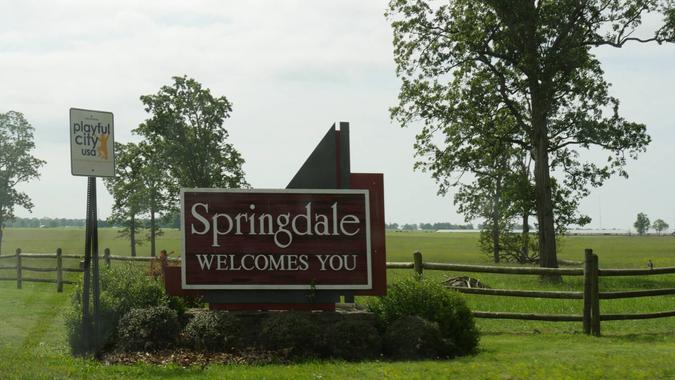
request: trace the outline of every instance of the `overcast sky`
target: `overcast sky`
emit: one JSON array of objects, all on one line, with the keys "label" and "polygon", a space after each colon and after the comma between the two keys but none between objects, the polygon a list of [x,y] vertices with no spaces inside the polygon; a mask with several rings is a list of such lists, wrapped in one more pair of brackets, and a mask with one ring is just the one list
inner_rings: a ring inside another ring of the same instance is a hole
[{"label": "overcast sky", "polygon": [[[395,104],[399,86],[392,57],[392,30],[383,15],[387,1],[162,1],[0,1],[0,112],[21,111],[35,128],[36,149],[34,155],[46,161],[40,180],[20,186],[36,203],[32,214],[18,208],[18,216],[85,218],[86,178],[70,176],[68,114],[69,107],[112,111],[115,116],[115,138],[119,143],[139,140],[130,131],[147,117],[138,96],[157,92],[162,85],[170,84],[172,76],[185,74],[196,79],[216,95],[225,95],[233,104],[232,118],[225,122],[231,141],[244,157],[247,180],[256,188],[284,188],[332,123],[347,120],[351,126],[351,163],[353,172],[382,172],[385,179],[386,218],[388,222],[464,222],[452,203],[452,195],[436,196],[437,186],[426,173],[413,172],[413,143],[416,130],[399,128],[389,120],[388,107]],[[593,218],[592,227],[629,229],[639,211],[675,226],[675,144],[675,46],[647,46],[597,50],[615,95],[622,101],[622,114],[630,120],[646,123],[653,140],[646,154],[628,165],[630,179],[614,178],[584,201],[582,210]],[[112,200],[99,181],[99,215],[108,217]]]}]

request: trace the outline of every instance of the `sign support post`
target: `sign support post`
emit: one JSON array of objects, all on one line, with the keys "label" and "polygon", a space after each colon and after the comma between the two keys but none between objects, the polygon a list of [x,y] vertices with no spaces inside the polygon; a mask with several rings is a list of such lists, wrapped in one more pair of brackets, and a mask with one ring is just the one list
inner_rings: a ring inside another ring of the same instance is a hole
[{"label": "sign support post", "polygon": [[92,205],[91,200],[92,188],[95,183],[95,177],[88,177],[87,196],[87,207],[86,216],[85,239],[85,250],[83,272],[82,311],[82,337],[85,349],[87,352],[91,348],[93,343],[91,338],[92,332],[91,326],[90,303],[90,288],[91,280],[90,276],[91,272],[91,239],[92,235],[91,212]]},{"label": "sign support post", "polygon": [[88,217],[89,217],[91,225],[91,241],[92,263],[92,278],[93,312],[93,332],[92,337],[94,343],[94,347],[98,347],[100,336],[100,286],[99,263],[98,240],[97,211],[97,202],[96,181],[96,177],[89,177],[89,186],[91,189],[89,196],[91,205],[91,210]]},{"label": "sign support post", "polygon": [[[87,202],[85,236],[85,253],[83,269],[82,318],[82,338],[85,351],[90,352],[98,348],[100,341],[100,287],[97,212],[96,177],[114,177],[114,122],[112,113],[107,112],[70,108],[71,175],[88,177],[87,190]],[[90,297],[93,311],[93,316],[90,308]]]},{"label": "sign support post", "polygon": [[[87,194],[87,210],[85,236],[85,249],[82,303],[83,307],[82,323],[83,329],[83,336],[86,341],[86,348],[92,348],[97,347],[100,335],[100,313],[99,315],[100,295],[98,241],[97,216],[96,177],[88,177]],[[90,312],[90,293],[92,293],[93,316]]]}]

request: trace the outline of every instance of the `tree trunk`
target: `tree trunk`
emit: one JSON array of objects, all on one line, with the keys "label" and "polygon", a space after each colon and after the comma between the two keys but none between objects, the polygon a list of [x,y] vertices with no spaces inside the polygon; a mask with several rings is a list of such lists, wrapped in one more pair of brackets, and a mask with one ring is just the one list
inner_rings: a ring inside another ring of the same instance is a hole
[{"label": "tree trunk", "polygon": [[0,255],[2,255],[2,247],[3,235],[4,229],[0,223]]},{"label": "tree trunk", "polygon": [[499,264],[500,260],[500,241],[499,230],[500,212],[501,182],[501,178],[499,175],[496,180],[495,186],[495,190],[493,202],[492,225],[493,254],[494,262]]},{"label": "tree trunk", "polygon": [[151,208],[150,217],[150,234],[151,252],[150,250],[151,257],[155,257],[156,254],[155,249],[156,245],[155,244],[155,240],[156,236],[155,231],[155,212],[154,208]]},{"label": "tree trunk", "polygon": [[129,230],[130,239],[131,245],[131,256],[134,257],[136,256],[136,241],[135,237],[136,233],[136,226],[135,215],[131,215]]},{"label": "tree trunk", "polygon": [[[537,211],[540,263],[540,267],[553,268],[558,268],[556,249],[554,220],[552,198],[551,183],[548,156],[548,142],[545,117],[541,116],[533,119],[535,150],[535,195]],[[559,282],[562,280],[560,275],[547,275],[543,279],[555,282]]]},{"label": "tree trunk", "polygon": [[523,264],[527,263],[529,260],[529,210],[524,210],[522,217],[522,242],[520,263]]}]

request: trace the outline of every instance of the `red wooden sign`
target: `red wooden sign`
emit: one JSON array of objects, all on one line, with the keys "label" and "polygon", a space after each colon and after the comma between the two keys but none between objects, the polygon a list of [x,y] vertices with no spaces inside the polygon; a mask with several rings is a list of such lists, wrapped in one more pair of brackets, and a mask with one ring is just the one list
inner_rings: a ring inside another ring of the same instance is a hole
[{"label": "red wooden sign", "polygon": [[297,190],[185,189],[181,193],[183,242],[181,274],[183,289],[311,289],[373,290],[371,247],[370,190]]}]

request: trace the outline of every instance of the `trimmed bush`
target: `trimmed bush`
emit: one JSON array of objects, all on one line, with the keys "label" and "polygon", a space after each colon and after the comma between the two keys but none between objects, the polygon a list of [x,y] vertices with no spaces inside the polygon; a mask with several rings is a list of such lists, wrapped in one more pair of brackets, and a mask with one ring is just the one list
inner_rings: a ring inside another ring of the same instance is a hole
[{"label": "trimmed bush", "polygon": [[[159,280],[147,275],[147,269],[131,263],[117,263],[110,268],[102,268],[101,273],[100,314],[102,319],[101,328],[102,338],[91,347],[86,347],[81,335],[82,329],[82,311],[81,290],[78,286],[73,294],[71,309],[66,313],[65,320],[69,344],[72,353],[78,355],[97,352],[114,346],[118,333],[117,326],[120,318],[134,308],[150,307],[163,305],[175,309],[180,316],[185,310],[184,302],[179,298],[166,295],[163,283]],[[92,300],[88,310],[93,311]]]},{"label": "trimmed bush", "polygon": [[237,320],[231,313],[216,311],[204,311],[196,314],[188,323],[185,328],[183,333],[186,345],[192,349],[216,352],[217,351],[228,351],[239,344],[238,329],[239,328]]},{"label": "trimmed bush", "polygon": [[345,319],[333,325],[328,335],[328,339],[327,343],[332,357],[353,361],[365,360],[378,358],[382,351],[382,339],[377,329],[371,321],[359,319]]},{"label": "trimmed bush", "polygon": [[306,358],[317,357],[322,350],[323,340],[319,331],[317,324],[313,322],[309,316],[305,314],[296,312],[280,312],[269,315],[262,323],[259,337],[259,341],[263,349],[274,351],[283,351],[288,357],[295,358]]},{"label": "trimmed bush", "polygon": [[379,298],[369,305],[371,311],[377,314],[384,326],[389,326],[395,321],[406,316],[419,316],[429,321],[438,323],[442,338],[448,340],[448,344],[454,348],[453,352],[449,352],[447,356],[464,355],[474,353],[478,347],[479,334],[470,311],[461,295],[444,288],[441,284],[415,277],[410,277],[390,286],[387,295]]},{"label": "trimmed bush", "polygon": [[388,325],[384,337],[384,344],[385,352],[390,358],[401,360],[411,360],[446,357],[453,352],[453,348],[447,341],[442,338],[440,329],[438,323],[428,321],[418,316],[405,316]]},{"label": "trimmed bush", "polygon": [[149,308],[137,309],[133,309],[123,316],[119,321],[118,334],[118,342],[117,347],[122,350],[127,352],[138,351],[150,351],[173,346],[177,341],[180,328],[176,312],[165,306],[158,306]]}]

